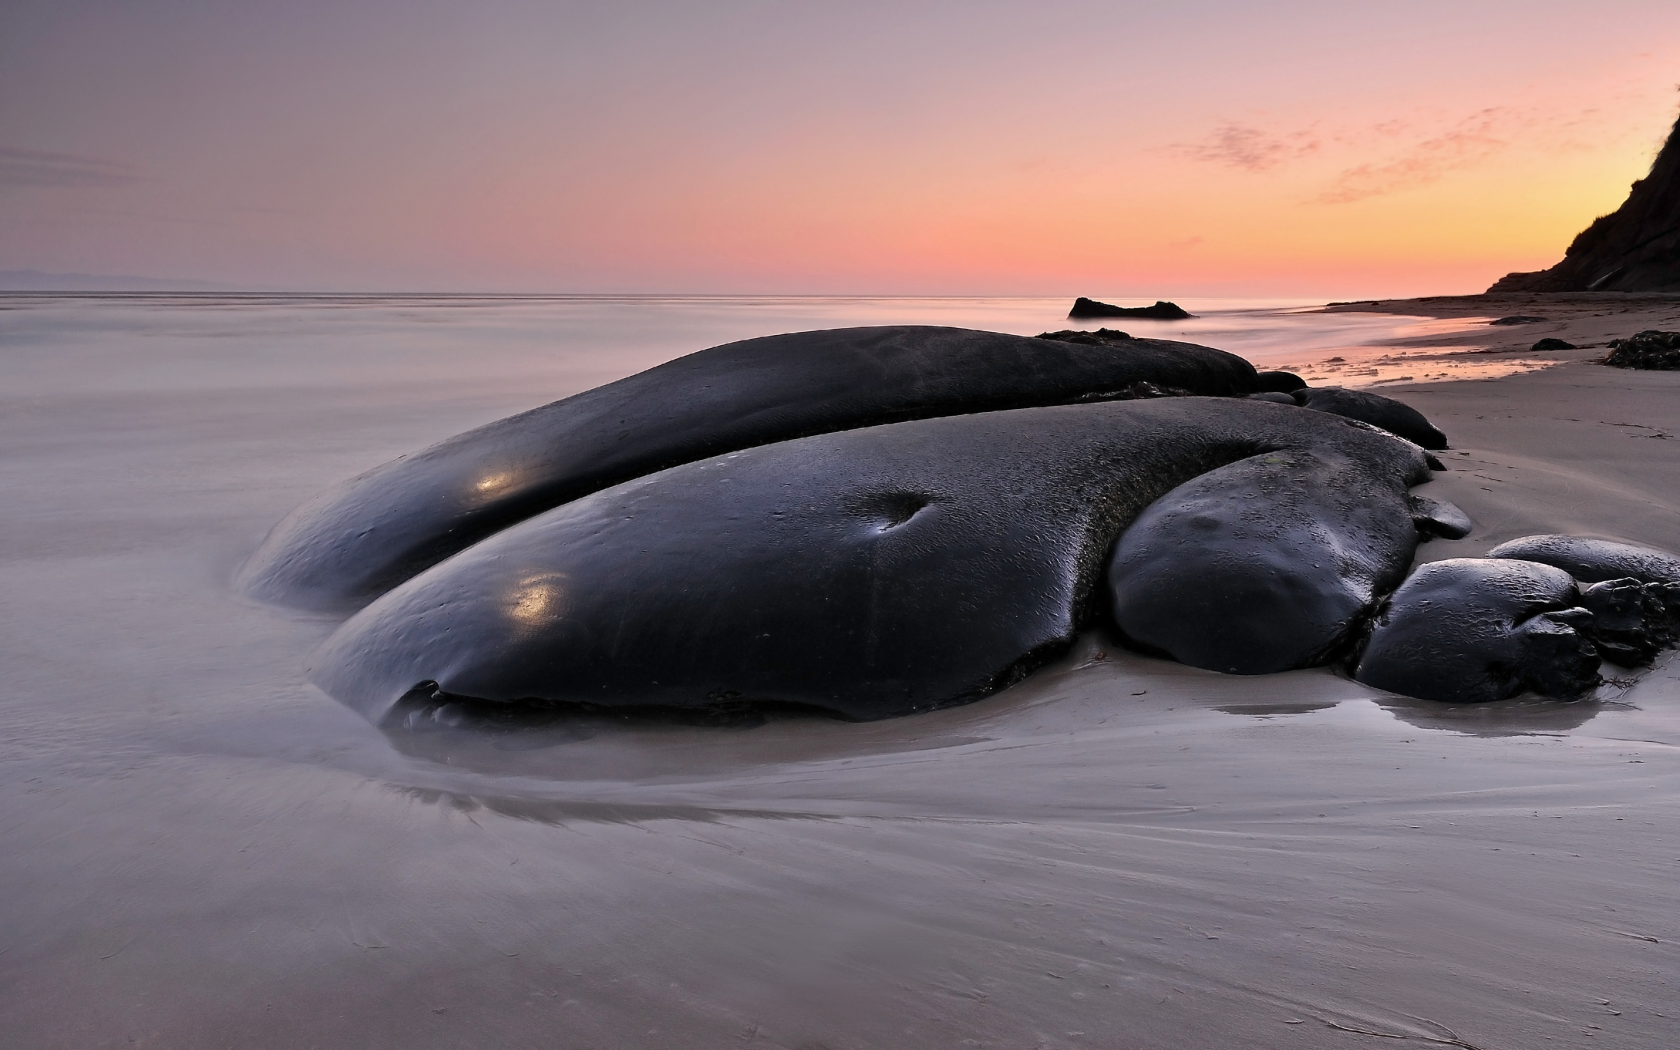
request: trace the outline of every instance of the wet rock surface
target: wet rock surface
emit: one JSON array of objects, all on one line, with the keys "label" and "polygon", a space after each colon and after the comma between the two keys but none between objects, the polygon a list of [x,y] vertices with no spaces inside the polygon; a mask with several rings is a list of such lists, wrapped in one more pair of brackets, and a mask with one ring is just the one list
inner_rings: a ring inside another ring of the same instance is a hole
[{"label": "wet rock surface", "polygon": [[[962,702],[1003,687],[1066,645],[1080,626],[1106,613],[1096,591],[1116,536],[1126,531],[1124,568],[1109,578],[1127,610],[1172,609],[1210,639],[1229,639],[1236,666],[1250,672],[1300,664],[1331,648],[1364,604],[1403,575],[1418,539],[1405,489],[1429,478],[1426,456],[1415,446],[1334,416],[1240,399],[1175,398],[1007,411],[907,422],[762,446],[667,470],[593,494],[507,530],[411,580],[352,617],[316,655],[313,676],[324,689],[377,722],[412,691],[474,700],[690,708],[749,702],[796,704],[868,720]],[[1287,640],[1286,656],[1257,655],[1272,637]],[[1185,652],[1204,666],[1232,667],[1233,659]],[[1222,587],[1262,596],[1259,602],[1224,601]],[[1170,648],[1123,616],[1146,644]],[[1204,566],[1219,566],[1218,580],[1196,581]],[[1286,601],[1306,592],[1320,597],[1312,606]]]},{"label": "wet rock surface", "polygon": [[362,474],[300,506],[275,527],[242,569],[237,585],[257,598],[301,607],[341,611],[356,608],[411,576],[499,530],[594,491],[675,465],[775,441],[908,419],[1063,403],[1172,394],[1243,395],[1259,389],[1254,368],[1240,357],[1196,344],[1144,339],[1092,344],[950,328],[897,326],[794,333],[721,345],[465,433]]},{"label": "wet rock surface", "polygon": [[[1654,547],[1583,536],[1556,534],[1542,534],[1523,537],[1502,543],[1488,552],[1487,557],[1517,559],[1548,564],[1564,570],[1577,580],[1592,583],[1629,577],[1658,586],[1661,590],[1680,589],[1680,555]],[[1672,607],[1680,613],[1680,602]]]},{"label": "wet rock surface", "polygon": [[1675,644],[1675,634],[1662,593],[1658,588],[1630,578],[1594,583],[1581,589],[1581,605],[1592,613],[1592,620],[1581,630],[1603,658],[1627,667],[1649,666],[1659,652]]},{"label": "wet rock surface", "polygon": [[1460,539],[1470,534],[1474,526],[1469,516],[1454,504],[1413,493],[1408,496],[1408,504],[1411,508],[1413,521],[1422,535],[1450,539]]},{"label": "wet rock surface", "polygon": [[1403,487],[1393,472],[1331,450],[1280,449],[1220,467],[1177,487],[1149,507],[1120,537],[1106,579],[1118,630],[1134,644],[1193,666],[1230,673],[1263,674],[1329,662],[1349,641],[1349,634],[1377,597],[1398,584],[1406,568],[1394,555],[1414,548],[1418,537]]},{"label": "wet rock surface", "polygon": [[1480,703],[1500,700],[1528,691],[1563,699],[1579,697],[1597,685],[1600,656],[1584,632],[1594,615],[1584,607],[1574,579],[1566,571],[1537,563],[1503,559],[1452,559],[1421,565],[1390,597],[1376,618],[1353,673],[1359,682],[1422,699],[1453,703]]},{"label": "wet rock surface", "polygon": [[1331,413],[1366,423],[1402,437],[1430,450],[1443,450],[1448,447],[1446,435],[1430,423],[1423,414],[1399,401],[1366,391],[1331,386],[1299,389],[1292,394],[1297,405],[1313,410]]},{"label": "wet rock surface", "polygon": [[1657,548],[1587,537],[1553,534],[1524,537],[1499,545],[1489,552],[1489,558],[1522,559],[1561,568],[1582,584],[1583,604],[1595,614],[1586,632],[1604,658],[1629,667],[1649,665],[1658,652],[1676,644],[1676,627],[1680,622],[1680,556]]}]

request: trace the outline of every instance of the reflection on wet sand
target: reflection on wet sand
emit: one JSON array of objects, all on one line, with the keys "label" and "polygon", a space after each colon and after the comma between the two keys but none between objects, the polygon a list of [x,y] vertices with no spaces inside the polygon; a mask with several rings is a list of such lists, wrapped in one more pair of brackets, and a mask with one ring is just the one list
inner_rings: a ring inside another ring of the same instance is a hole
[{"label": "reflection on wet sand", "polygon": [[1529,695],[1490,703],[1456,705],[1435,703],[1403,697],[1384,698],[1380,705],[1402,721],[1422,729],[1446,730],[1473,736],[1490,737],[1564,733],[1582,727],[1605,709],[1605,703],[1590,699],[1563,701]]},{"label": "reflection on wet sand", "polygon": [[521,821],[554,826],[578,823],[634,824],[667,820],[700,823],[717,823],[727,820],[754,819],[779,820],[797,819],[826,820],[827,815],[767,809],[707,807],[670,804],[618,803],[477,795],[419,788],[391,788],[398,796],[423,805],[434,806],[465,815],[486,813]]},{"label": "reflection on wet sand", "polygon": [[[1481,737],[1517,736],[1566,733],[1581,727],[1606,709],[1628,705],[1593,698],[1571,701],[1556,700],[1529,694],[1500,701],[1474,704],[1448,704],[1383,693],[1373,698],[1375,704],[1401,721],[1421,729],[1446,731]],[[1334,709],[1336,701],[1305,703],[1243,703],[1219,705],[1216,709],[1227,714],[1266,718],[1308,714]]]},{"label": "reflection on wet sand", "polygon": [[1494,355],[1447,346],[1400,350],[1376,347],[1334,348],[1311,357],[1297,357],[1278,363],[1275,367],[1298,374],[1311,384],[1353,387],[1377,387],[1388,384],[1491,379],[1541,370],[1552,366],[1556,361],[1517,355]]},{"label": "reflection on wet sand", "polygon": [[1367,720],[1359,711],[1381,712],[1417,729],[1482,738],[1564,734],[1582,727],[1605,710],[1626,710],[1624,681],[1611,680],[1592,698],[1571,703],[1527,695],[1493,703],[1450,706],[1370,689],[1325,667],[1263,676],[1226,676],[1127,651],[1096,631],[1082,637],[1069,654],[1017,686],[974,704],[878,722],[845,722],[821,711],[790,706],[744,705],[707,711],[644,709],[616,711],[579,707],[526,707],[435,699],[422,690],[410,695],[385,723],[383,734],[395,750],[431,768],[556,785],[644,782],[656,778],[734,778],[756,769],[809,766],[959,749],[1009,748],[1050,733],[1091,733],[1114,727],[1232,716],[1260,722],[1310,720],[1347,708],[1349,718]]}]

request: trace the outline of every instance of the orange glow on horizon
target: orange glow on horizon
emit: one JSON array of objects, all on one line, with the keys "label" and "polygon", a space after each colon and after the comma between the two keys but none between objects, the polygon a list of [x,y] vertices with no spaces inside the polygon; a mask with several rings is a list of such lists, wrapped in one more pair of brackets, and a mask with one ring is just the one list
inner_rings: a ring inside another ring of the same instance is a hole
[{"label": "orange glow on horizon", "polygon": [[[1680,7],[1636,0],[1593,11],[1548,3],[1416,11],[1406,19],[1287,3],[1275,13],[1216,3],[1214,22],[1185,10],[1048,0],[1042,9],[997,9],[955,25],[937,4],[853,17],[838,12],[663,8],[659,28],[617,12],[581,36],[561,13],[490,3],[495,18],[434,11],[390,39],[371,17],[338,26],[346,61],[321,58],[323,34],[285,37],[239,62],[203,56],[272,38],[196,39],[197,25],[111,14],[108,35],[84,40],[80,23],[0,72],[0,130],[18,173],[0,188],[0,268],[151,274],[317,289],[997,294],[1062,294],[1097,288],[1168,294],[1401,294],[1478,290],[1510,270],[1549,266],[1590,219],[1617,208],[1675,118]],[[1097,30],[1151,31],[1196,45],[1099,55],[1070,52],[1064,26],[1082,20]],[[120,94],[90,86],[131,74]]]}]

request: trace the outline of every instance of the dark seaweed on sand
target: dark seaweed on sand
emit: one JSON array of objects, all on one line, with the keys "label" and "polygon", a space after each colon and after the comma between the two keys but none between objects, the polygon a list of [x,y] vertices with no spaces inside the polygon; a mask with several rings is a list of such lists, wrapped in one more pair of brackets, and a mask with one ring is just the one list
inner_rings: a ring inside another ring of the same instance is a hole
[{"label": "dark seaweed on sand", "polygon": [[1667,332],[1649,329],[1626,339],[1615,340],[1610,343],[1611,352],[1605,357],[1603,363],[1614,367],[1653,370],[1680,370],[1680,332]]}]

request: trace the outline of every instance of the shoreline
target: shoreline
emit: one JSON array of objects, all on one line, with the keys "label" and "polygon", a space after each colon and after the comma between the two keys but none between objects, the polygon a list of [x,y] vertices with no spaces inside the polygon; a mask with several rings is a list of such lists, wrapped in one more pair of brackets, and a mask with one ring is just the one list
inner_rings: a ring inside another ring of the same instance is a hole
[{"label": "shoreline", "polygon": [[[1455,335],[1430,338],[1429,345],[1483,346],[1486,353],[1528,353],[1539,338],[1553,337],[1577,344],[1582,350],[1603,348],[1610,340],[1654,328],[1680,328],[1680,293],[1582,293],[1503,293],[1326,303],[1323,313],[1367,313],[1425,317],[1441,320],[1522,316],[1542,317],[1545,321],[1505,326],[1489,325]],[[1560,351],[1558,360],[1569,360],[1573,351]],[[1393,345],[1406,345],[1413,341],[1398,341]]]},{"label": "shoreline", "polygon": [[[1466,381],[1517,376],[1568,364],[1596,364],[1602,360],[1611,341],[1651,329],[1680,330],[1680,293],[1506,293],[1326,303],[1317,313],[1384,315],[1425,319],[1418,334],[1370,341],[1344,350],[1300,354],[1297,364],[1267,362],[1269,366],[1299,373],[1310,383],[1389,389],[1447,381]],[[1560,339],[1575,346],[1565,350],[1535,350],[1535,343],[1546,338]],[[1535,318],[1525,323],[1498,325],[1490,322],[1507,317]]]}]

